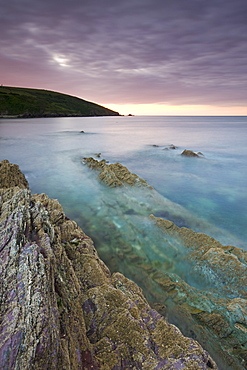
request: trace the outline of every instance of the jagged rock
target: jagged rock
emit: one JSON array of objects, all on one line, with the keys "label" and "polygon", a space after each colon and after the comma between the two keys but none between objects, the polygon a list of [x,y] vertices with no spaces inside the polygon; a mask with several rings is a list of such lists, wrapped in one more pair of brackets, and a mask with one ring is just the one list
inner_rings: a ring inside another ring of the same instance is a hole
[{"label": "jagged rock", "polygon": [[181,154],[182,156],[193,157],[199,157],[199,155],[190,150],[186,150],[186,148]]},{"label": "jagged rock", "polygon": [[[108,268],[99,258],[92,241],[75,223],[66,217],[59,202],[48,198],[45,194],[33,195],[27,188],[13,187],[7,188],[8,181],[6,176],[5,187],[0,189],[0,236],[1,274],[0,295],[1,299],[0,314],[0,361],[2,369],[60,369],[64,370],[87,369],[147,369],[217,369],[215,363],[195,340],[184,337],[176,327],[170,324],[148,304],[140,288],[134,283],[119,273],[111,274]],[[11,176],[8,184],[12,185],[13,181]]]},{"label": "jagged rock", "polygon": [[27,181],[25,177],[20,170],[18,165],[14,164],[11,164],[8,160],[4,160],[0,162],[0,188],[7,188],[17,186],[21,188],[29,188],[28,182]]},{"label": "jagged rock", "polygon": [[89,168],[92,168],[99,171],[99,179],[103,182],[110,187],[117,187],[126,185],[149,186],[146,181],[141,178],[135,174],[131,173],[126,167],[119,163],[112,164],[108,164],[104,159],[100,161],[95,160],[91,157],[87,158],[83,158],[83,163],[87,164]]}]

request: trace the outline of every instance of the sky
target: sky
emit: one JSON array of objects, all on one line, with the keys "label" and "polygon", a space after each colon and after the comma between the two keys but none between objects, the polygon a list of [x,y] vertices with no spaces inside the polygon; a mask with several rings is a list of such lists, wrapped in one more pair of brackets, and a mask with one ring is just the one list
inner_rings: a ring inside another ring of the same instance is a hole
[{"label": "sky", "polygon": [[121,114],[152,115],[247,115],[247,0],[7,0],[0,0],[0,84],[7,86],[29,87],[57,91],[91,101],[115,110]]}]

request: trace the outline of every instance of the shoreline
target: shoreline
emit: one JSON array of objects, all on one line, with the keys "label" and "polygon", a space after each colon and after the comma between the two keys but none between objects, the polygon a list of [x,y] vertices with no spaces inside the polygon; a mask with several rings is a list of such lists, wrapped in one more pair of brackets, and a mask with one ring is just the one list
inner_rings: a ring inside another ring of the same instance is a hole
[{"label": "shoreline", "polygon": [[75,222],[66,217],[61,206],[57,200],[51,199],[45,194],[31,194],[26,179],[17,166],[5,161],[0,162],[1,181],[0,188],[1,223],[4,227],[0,234],[3,247],[1,249],[3,282],[0,287],[2,300],[0,343],[0,361],[3,368],[29,367],[54,369],[63,368],[89,368],[107,370],[134,368],[140,368],[153,370],[161,368],[172,369],[182,364],[184,369],[217,369],[215,362],[208,354],[194,339],[184,337],[174,325],[169,324],[165,318],[149,305],[140,288],[120,273],[112,273],[99,257],[92,240],[78,226]]}]

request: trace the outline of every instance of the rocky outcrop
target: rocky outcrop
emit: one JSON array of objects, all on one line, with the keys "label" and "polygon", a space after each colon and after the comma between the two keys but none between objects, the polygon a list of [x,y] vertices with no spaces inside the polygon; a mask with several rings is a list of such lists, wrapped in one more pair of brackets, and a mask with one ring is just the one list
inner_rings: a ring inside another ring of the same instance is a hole
[{"label": "rocky outcrop", "polygon": [[168,323],[163,316],[150,307],[139,287],[120,273],[111,273],[107,267],[98,256],[91,239],[79,228],[77,224],[66,217],[58,201],[50,199],[44,194],[32,195],[25,180],[20,180],[20,186],[12,186],[13,180],[10,175],[9,188],[4,174],[6,168],[12,165],[5,161],[0,167],[0,175],[5,178],[4,185],[0,190],[0,236],[1,274],[0,295],[1,299],[0,314],[0,361],[2,369],[72,369],[166,369],[216,369],[215,363],[195,340],[184,337],[176,327]]},{"label": "rocky outcrop", "polygon": [[29,188],[28,182],[27,181],[25,177],[16,164],[10,164],[8,160],[4,160],[0,162],[0,175],[1,173],[0,180],[0,188],[6,188],[18,186],[20,188]]},{"label": "rocky outcrop", "polygon": [[[183,334],[192,337],[201,343],[203,347],[207,349],[222,370],[243,370],[247,368],[247,344],[246,340],[247,326],[247,252],[231,245],[224,245],[214,238],[189,228],[188,223],[196,228],[203,228],[220,236],[220,231],[200,220],[196,219],[182,208],[164,198],[152,188],[131,186],[122,188],[115,188],[105,193],[102,202],[92,216],[96,233],[92,228],[92,234],[97,240],[97,249],[101,257],[112,271],[119,271],[129,278],[133,280],[141,287],[152,306],[182,330]],[[225,240],[231,240],[231,235],[222,230],[225,235]],[[187,227],[179,227],[175,224],[187,223]],[[111,231],[110,240],[107,234],[106,230]],[[174,218],[173,222],[166,218]]]},{"label": "rocky outcrop", "polygon": [[102,159],[100,162],[96,160],[91,157],[87,158],[83,158],[83,163],[87,164],[89,168],[96,170],[99,172],[98,178],[109,187],[117,187],[126,185],[145,186],[150,187],[147,182],[135,174],[131,173],[126,167],[119,163],[111,164],[107,164],[106,160]]},{"label": "rocky outcrop", "polygon": [[191,157],[199,157],[199,155],[194,152],[190,150],[186,150],[186,148],[181,154],[182,156]]}]

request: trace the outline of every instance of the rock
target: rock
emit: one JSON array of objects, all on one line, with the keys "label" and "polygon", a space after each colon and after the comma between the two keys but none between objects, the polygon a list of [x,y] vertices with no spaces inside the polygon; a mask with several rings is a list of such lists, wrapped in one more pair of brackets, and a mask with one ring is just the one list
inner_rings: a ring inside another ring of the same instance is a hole
[{"label": "rock", "polygon": [[87,158],[83,158],[83,163],[89,165],[87,166],[100,172],[98,178],[109,187],[119,187],[127,185],[145,186],[149,187],[146,181],[142,179],[137,175],[130,172],[126,167],[119,163],[111,164],[107,164],[106,160],[97,161],[91,157]]},{"label": "rock", "polygon": [[169,149],[174,150],[178,148],[178,147],[172,144],[168,147],[163,148],[163,150],[171,150]]},{"label": "rock", "polygon": [[85,133],[82,129],[80,132],[81,133]]},{"label": "rock", "polygon": [[0,188],[7,188],[17,186],[20,188],[29,188],[28,182],[27,181],[25,177],[20,170],[18,165],[14,164],[11,164],[8,160],[4,160],[0,162]]},{"label": "rock", "polygon": [[[150,307],[141,290],[137,285],[119,273],[111,274],[108,268],[99,258],[92,241],[75,223],[66,217],[58,201],[50,199],[44,194],[32,195],[29,189],[23,186],[23,178],[18,188],[10,173],[10,180],[5,175],[4,188],[0,189],[0,207],[1,211],[0,228],[1,279],[0,290],[1,303],[0,320],[0,361],[2,369],[101,369],[105,370],[128,369],[217,369],[216,364],[195,340],[184,337],[176,327],[170,324],[156,311]],[[204,321],[210,321],[210,317],[204,317]],[[1,167],[8,163],[1,163]],[[11,187],[7,188],[8,181]]]},{"label": "rock", "polygon": [[190,150],[186,150],[186,148],[181,154],[181,155],[189,157],[199,157],[199,155]]},{"label": "rock", "polygon": [[169,149],[170,149],[174,150],[178,148],[174,145],[172,143],[169,147]]},{"label": "rock", "polygon": [[[143,290],[148,300],[159,313],[166,316],[169,321],[179,327],[183,334],[197,340],[211,355],[221,368],[225,370],[244,370],[246,366],[246,344],[245,340],[247,315],[246,287],[246,253],[242,250],[231,246],[227,247],[207,235],[195,232],[186,228],[178,228],[172,221],[149,217],[154,224],[152,228],[144,217],[140,216],[134,202],[130,202],[135,213],[126,213],[119,214],[112,201],[110,208],[106,205],[108,201],[104,197],[105,216],[94,221],[96,229],[94,234],[97,238],[97,249],[101,257],[107,264],[111,271],[120,271],[138,284]],[[117,202],[121,203],[121,195],[118,191]],[[111,214],[106,223],[107,213],[110,209]],[[137,218],[138,224],[133,224],[133,217]],[[107,231],[111,238],[105,239]]]}]

